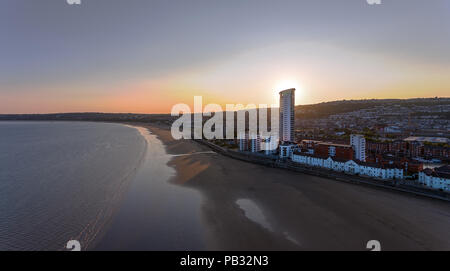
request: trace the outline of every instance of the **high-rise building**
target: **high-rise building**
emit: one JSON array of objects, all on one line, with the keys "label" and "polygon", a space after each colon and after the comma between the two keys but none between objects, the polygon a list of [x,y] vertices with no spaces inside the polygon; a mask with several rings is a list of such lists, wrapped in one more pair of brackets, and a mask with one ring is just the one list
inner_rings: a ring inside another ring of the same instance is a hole
[{"label": "high-rise building", "polygon": [[355,156],[354,157],[358,160],[362,161],[366,161],[366,141],[363,135],[358,135],[352,134],[350,138],[350,144],[353,148],[355,153]]},{"label": "high-rise building", "polygon": [[293,89],[288,89],[280,92],[280,97],[279,120],[279,131],[280,135],[279,137],[281,142],[292,142],[295,140],[294,136],[295,114],[295,88],[291,88]]}]

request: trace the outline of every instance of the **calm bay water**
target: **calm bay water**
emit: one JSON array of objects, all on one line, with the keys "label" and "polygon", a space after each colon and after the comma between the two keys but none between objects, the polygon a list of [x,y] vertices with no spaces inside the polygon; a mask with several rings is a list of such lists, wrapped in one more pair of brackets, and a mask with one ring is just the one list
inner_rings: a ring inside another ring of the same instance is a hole
[{"label": "calm bay water", "polygon": [[148,143],[146,155],[135,177],[118,213],[115,217],[110,228],[95,249],[100,250],[206,250],[201,220],[201,197],[200,192],[169,183],[170,179],[176,174],[175,170],[167,165],[172,156],[167,154],[163,144],[145,128],[137,128]]},{"label": "calm bay water", "polygon": [[[78,122],[0,122],[0,250],[65,250],[66,242],[72,239],[79,240],[83,249],[173,249],[187,245],[182,236],[187,230],[192,237],[187,247],[196,248],[201,245],[197,215],[200,198],[194,191],[173,186],[166,181],[175,173],[166,163],[170,157],[165,152],[162,144],[144,130],[117,124]],[[180,227],[179,220],[186,215],[186,227]],[[177,209],[178,203],[185,207]]]}]

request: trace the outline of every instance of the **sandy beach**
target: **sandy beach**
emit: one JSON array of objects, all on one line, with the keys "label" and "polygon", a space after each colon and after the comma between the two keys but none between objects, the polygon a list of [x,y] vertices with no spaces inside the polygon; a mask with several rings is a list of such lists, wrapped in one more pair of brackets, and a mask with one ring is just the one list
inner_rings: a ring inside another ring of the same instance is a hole
[{"label": "sandy beach", "polygon": [[443,201],[424,198],[387,190],[344,183],[285,170],[266,167],[236,160],[214,153],[207,147],[190,140],[174,140],[167,127],[143,124],[165,144],[167,152],[173,156],[168,165],[174,167],[177,173],[170,181],[178,185],[196,189],[201,192],[203,198],[201,214],[204,225],[208,249],[217,250],[367,250],[366,245],[369,240],[379,240],[382,250],[450,250],[450,205]]}]

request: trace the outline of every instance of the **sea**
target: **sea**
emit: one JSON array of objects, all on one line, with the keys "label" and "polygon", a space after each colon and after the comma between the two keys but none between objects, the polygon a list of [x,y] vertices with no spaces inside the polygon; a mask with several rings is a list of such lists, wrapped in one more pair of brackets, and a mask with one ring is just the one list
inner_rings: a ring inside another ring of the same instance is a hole
[{"label": "sea", "polygon": [[177,172],[167,164],[171,158],[161,141],[148,130],[144,128],[114,123],[46,121],[2,121],[0,125],[0,250],[71,250],[75,247],[68,242],[75,241],[81,250],[198,250],[205,249],[201,219],[201,196],[197,191],[172,184],[170,181]]}]

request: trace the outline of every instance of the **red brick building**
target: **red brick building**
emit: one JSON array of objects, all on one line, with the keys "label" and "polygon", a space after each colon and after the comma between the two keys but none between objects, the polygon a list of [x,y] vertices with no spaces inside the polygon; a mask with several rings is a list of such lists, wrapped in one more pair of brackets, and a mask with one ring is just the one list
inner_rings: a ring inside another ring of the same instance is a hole
[{"label": "red brick building", "polygon": [[310,140],[306,139],[307,140],[302,140],[300,145],[301,145],[302,150],[303,149],[314,149],[315,146],[320,143],[323,143],[323,141],[314,140]]},{"label": "red brick building", "polygon": [[398,168],[401,168],[405,170],[405,172],[412,173],[410,174],[418,173],[423,170],[423,163],[421,163],[421,162],[404,157],[400,158],[389,155],[382,155],[380,154],[370,158],[366,161],[374,163],[382,167],[394,166]]},{"label": "red brick building", "polygon": [[450,148],[448,147],[436,146],[430,145],[426,145],[423,147],[423,151],[424,157],[428,158],[432,158],[449,159],[450,157]]},{"label": "red brick building", "polygon": [[341,144],[329,143],[321,142],[323,143],[319,143],[314,146],[314,154],[323,157],[332,157],[340,159],[351,160],[353,160],[354,151],[351,145]]}]

